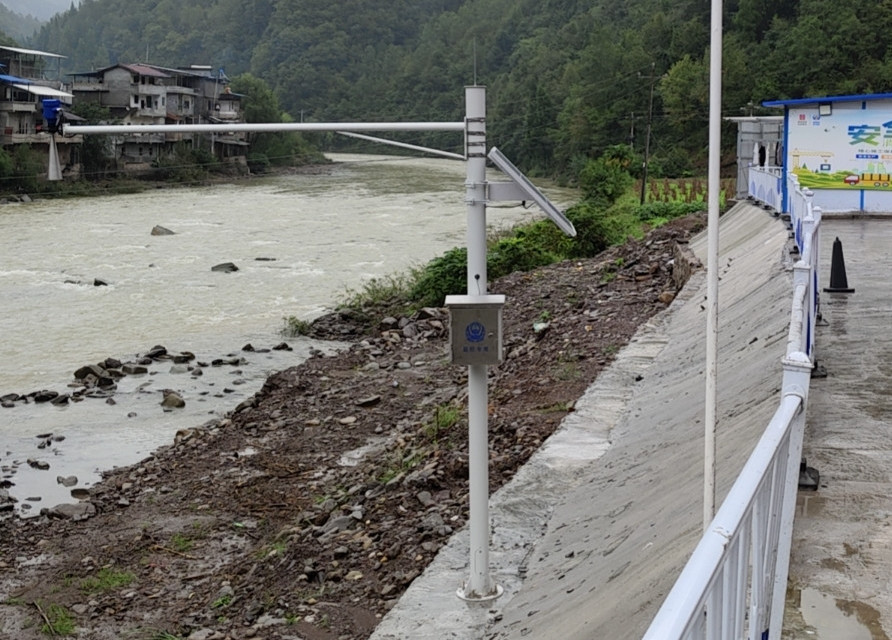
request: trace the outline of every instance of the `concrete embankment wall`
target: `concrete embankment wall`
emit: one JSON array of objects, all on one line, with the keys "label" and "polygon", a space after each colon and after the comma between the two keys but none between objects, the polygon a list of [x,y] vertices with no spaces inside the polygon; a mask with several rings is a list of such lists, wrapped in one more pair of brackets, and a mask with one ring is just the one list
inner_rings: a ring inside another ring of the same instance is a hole
[{"label": "concrete embankment wall", "polygon": [[[705,377],[706,272],[697,271],[667,311],[642,328],[609,369],[591,386],[561,427],[515,478],[492,498],[492,575],[506,593],[487,603],[464,603],[454,593],[468,574],[468,531],[457,534],[380,625],[373,638],[612,639],[640,639],[697,543],[702,529]],[[778,405],[783,356],[790,315],[792,280],[785,248],[789,236],[785,225],[759,208],[740,203],[722,217],[720,249],[719,378],[717,456],[717,505],[728,491]],[[706,233],[691,243],[696,254],[706,263]]]}]

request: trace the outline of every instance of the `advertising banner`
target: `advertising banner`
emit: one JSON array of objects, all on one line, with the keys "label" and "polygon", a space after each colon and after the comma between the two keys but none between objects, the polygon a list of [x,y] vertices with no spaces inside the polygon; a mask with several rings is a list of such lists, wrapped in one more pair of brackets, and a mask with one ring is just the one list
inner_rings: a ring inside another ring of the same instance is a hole
[{"label": "advertising banner", "polygon": [[892,110],[886,102],[881,109],[846,109],[836,105],[817,105],[789,110],[788,165],[797,176],[801,185],[811,189],[858,190],[892,190]]}]

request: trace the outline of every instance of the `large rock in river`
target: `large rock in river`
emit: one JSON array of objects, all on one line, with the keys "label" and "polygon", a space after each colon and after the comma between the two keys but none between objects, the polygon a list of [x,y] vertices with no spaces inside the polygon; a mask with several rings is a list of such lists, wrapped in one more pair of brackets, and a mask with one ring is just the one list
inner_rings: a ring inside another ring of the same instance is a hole
[{"label": "large rock in river", "polygon": [[166,409],[177,408],[181,408],[185,407],[185,402],[181,395],[174,391],[168,389],[162,390],[163,398],[161,405]]}]

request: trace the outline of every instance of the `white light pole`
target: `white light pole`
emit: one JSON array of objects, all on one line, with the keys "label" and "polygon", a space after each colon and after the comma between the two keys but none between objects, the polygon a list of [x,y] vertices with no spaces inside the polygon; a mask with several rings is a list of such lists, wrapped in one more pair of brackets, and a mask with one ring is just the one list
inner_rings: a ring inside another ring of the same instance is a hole
[{"label": "white light pole", "polygon": [[712,0],[711,11],[709,142],[708,177],[708,237],[707,260],[706,392],[704,423],[705,428],[704,451],[704,484],[703,529],[707,529],[715,514],[715,470],[717,410],[718,304],[719,205],[721,145],[721,118],[722,88],[721,83],[722,61],[722,0]]}]

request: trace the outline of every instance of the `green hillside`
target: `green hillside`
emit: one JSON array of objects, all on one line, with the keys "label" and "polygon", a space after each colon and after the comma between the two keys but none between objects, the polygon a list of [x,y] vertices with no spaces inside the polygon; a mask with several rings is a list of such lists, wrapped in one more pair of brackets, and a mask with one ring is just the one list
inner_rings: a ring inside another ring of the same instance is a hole
[{"label": "green hillside", "polygon": [[23,41],[33,37],[41,25],[40,21],[31,15],[24,15],[9,8],[4,3],[0,2],[0,31],[7,36],[8,44],[14,39],[16,41]]},{"label": "green hillside", "polygon": [[[573,177],[585,159],[599,156],[609,146],[630,142],[639,154],[643,149],[653,83],[651,175],[701,172],[707,155],[709,3],[698,0],[430,0],[190,0],[82,0],[80,7],[53,17],[31,44],[68,56],[68,71],[82,71],[120,62],[146,61],[163,65],[201,63],[223,68],[230,77],[246,71],[268,82],[291,117],[310,120],[397,119],[452,120],[463,116],[462,87],[476,81],[489,87],[490,138],[527,170]],[[892,85],[892,50],[885,45],[886,25],[892,25],[892,3],[844,3],[840,0],[735,0],[725,1],[724,116],[758,112],[761,100],[824,94],[888,91]],[[436,136],[415,136],[411,140],[432,142]],[[733,135],[727,135],[728,150],[733,153]]]}]

